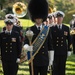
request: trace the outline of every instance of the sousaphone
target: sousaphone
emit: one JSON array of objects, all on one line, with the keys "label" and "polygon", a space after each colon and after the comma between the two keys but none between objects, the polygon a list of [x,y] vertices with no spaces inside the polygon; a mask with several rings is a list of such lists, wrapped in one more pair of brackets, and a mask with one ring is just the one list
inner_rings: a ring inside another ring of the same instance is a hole
[{"label": "sousaphone", "polygon": [[27,13],[27,7],[24,3],[20,2],[17,2],[13,5],[13,9],[12,10],[15,15],[19,18],[24,17]]}]

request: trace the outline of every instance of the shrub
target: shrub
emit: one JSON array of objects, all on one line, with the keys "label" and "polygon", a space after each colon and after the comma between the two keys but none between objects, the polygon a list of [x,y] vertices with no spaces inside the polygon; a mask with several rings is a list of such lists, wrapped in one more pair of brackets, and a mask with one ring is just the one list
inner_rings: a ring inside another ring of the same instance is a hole
[{"label": "shrub", "polygon": [[0,20],[4,19],[5,15],[5,11],[4,13],[1,9],[0,14]]}]

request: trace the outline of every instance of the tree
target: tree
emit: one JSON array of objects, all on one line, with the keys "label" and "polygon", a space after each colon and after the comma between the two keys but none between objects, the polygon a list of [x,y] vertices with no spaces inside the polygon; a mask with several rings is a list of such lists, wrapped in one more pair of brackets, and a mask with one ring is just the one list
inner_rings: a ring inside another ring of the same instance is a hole
[{"label": "tree", "polygon": [[2,11],[3,8],[4,3],[5,5],[6,0],[0,0],[0,8]]}]

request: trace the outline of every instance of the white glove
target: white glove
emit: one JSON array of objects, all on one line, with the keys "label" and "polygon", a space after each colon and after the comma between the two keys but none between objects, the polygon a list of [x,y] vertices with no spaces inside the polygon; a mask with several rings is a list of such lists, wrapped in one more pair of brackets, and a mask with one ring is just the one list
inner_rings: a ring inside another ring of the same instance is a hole
[{"label": "white glove", "polygon": [[53,65],[53,61],[50,60],[49,62],[49,66]]},{"label": "white glove", "polygon": [[48,51],[49,59],[49,65],[50,67],[53,63],[54,57],[54,51]]},{"label": "white glove", "polygon": [[71,51],[68,51],[68,56],[72,55],[71,54]]},{"label": "white glove", "polygon": [[17,58],[16,63],[20,63],[20,58]]},{"label": "white glove", "polygon": [[33,51],[33,46],[28,46],[30,45],[26,44],[22,47],[26,50],[29,51]]}]

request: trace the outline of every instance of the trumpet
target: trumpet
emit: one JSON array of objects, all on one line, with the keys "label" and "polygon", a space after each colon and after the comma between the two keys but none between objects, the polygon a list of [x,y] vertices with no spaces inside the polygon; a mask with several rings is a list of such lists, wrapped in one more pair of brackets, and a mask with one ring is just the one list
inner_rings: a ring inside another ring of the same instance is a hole
[{"label": "trumpet", "polygon": [[12,10],[15,15],[19,18],[24,17],[27,13],[27,7],[24,3],[20,2],[17,2],[13,5],[13,9]]}]

